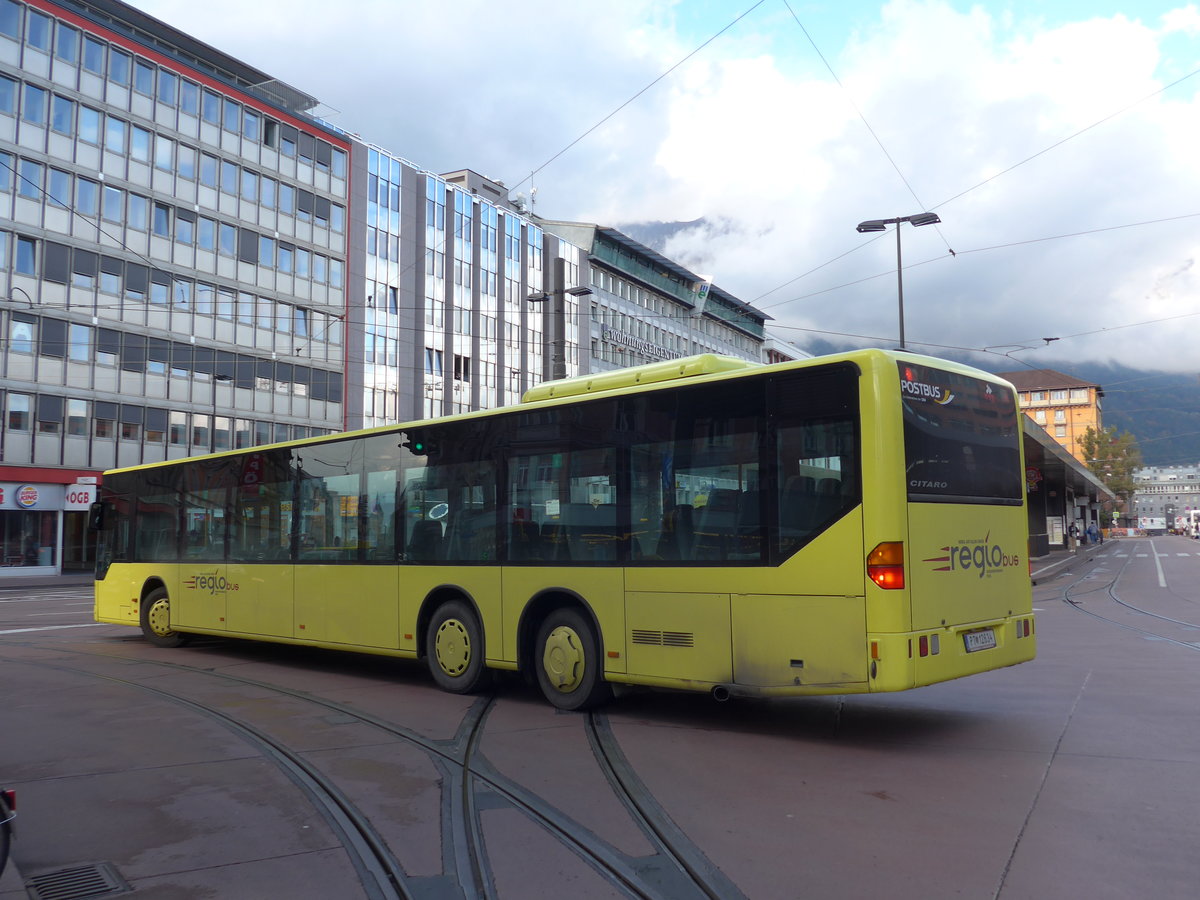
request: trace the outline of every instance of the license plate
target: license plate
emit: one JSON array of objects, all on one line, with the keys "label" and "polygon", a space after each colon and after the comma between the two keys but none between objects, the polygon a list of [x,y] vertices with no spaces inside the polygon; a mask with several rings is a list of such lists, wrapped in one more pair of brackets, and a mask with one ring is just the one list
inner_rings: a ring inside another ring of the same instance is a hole
[{"label": "license plate", "polygon": [[966,632],[963,635],[966,652],[975,652],[980,650],[993,649],[997,646],[995,634],[992,629],[985,629],[976,631]]}]

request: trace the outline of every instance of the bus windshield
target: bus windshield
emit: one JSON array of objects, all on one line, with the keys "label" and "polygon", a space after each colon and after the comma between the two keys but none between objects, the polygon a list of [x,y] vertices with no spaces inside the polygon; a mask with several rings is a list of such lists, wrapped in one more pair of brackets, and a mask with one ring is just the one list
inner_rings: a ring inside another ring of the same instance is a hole
[{"label": "bus windshield", "polygon": [[969,376],[903,361],[899,365],[903,405],[904,441],[908,498],[915,502],[948,502],[1020,505],[1023,488],[1020,463],[1021,426],[1012,390]]}]

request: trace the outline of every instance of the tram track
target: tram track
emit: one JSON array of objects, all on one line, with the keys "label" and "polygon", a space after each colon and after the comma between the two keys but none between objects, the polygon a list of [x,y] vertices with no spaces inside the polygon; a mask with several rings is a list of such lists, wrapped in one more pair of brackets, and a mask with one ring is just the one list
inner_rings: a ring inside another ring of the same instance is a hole
[{"label": "tram track", "polygon": [[[1069,608],[1095,619],[1149,638],[1173,644],[1194,651],[1200,651],[1200,642],[1190,642],[1118,620],[1086,607],[1083,599],[1076,599],[1076,588],[1093,577],[1094,569],[1064,587],[1060,598]],[[1080,593],[1090,593],[1102,590],[1112,602],[1134,613],[1187,628],[1200,630],[1200,624],[1164,615],[1131,603],[1120,596],[1117,590],[1118,584],[1135,557],[1131,552],[1125,559],[1120,568],[1105,584]],[[1182,600],[1178,595],[1166,588],[1172,595]],[[1158,554],[1151,543],[1151,553]]]},{"label": "tram track", "polygon": [[[442,808],[451,810],[450,822],[443,822],[443,844],[450,843],[445,875],[457,881],[462,897],[495,900],[499,897],[488,856],[482,821],[483,807],[496,808],[496,801],[480,804],[481,793],[490,792],[531,820],[627,896],[640,900],[737,899],[744,895],[679,829],[649,792],[623,754],[605,714],[597,712],[579,714],[593,757],[618,799],[655,850],[649,856],[631,857],[526,787],[498,771],[482,752],[484,726],[497,701],[494,696],[480,696],[471,706],[452,740],[434,739],[355,707],[269,682],[182,664],[24,642],[23,645],[94,659],[133,662],[223,681],[303,701],[372,727],[427,754],[442,777],[443,790],[450,793]],[[210,717],[260,750],[309,798],[344,844],[368,898],[420,898],[428,895],[419,883],[406,874],[366,815],[314,764],[255,726],[220,709],[177,692],[85,668],[37,660],[19,660],[23,664],[87,675],[142,690]]]},{"label": "tram track", "polygon": [[366,817],[334,783],[299,754],[257,727],[211,706],[145,683],[87,670],[40,661],[20,660],[20,664],[75,674],[82,674],[143,691],[213,719],[256,749],[298,788],[323,817],[344,848],[367,897],[371,900],[415,900],[409,880],[381,837]]}]

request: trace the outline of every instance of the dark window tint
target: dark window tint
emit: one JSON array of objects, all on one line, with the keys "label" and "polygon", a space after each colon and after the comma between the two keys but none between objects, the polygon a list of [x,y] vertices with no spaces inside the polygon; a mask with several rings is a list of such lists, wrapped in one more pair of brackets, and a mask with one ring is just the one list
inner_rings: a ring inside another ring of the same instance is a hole
[{"label": "dark window tint", "polygon": [[291,557],[294,506],[291,452],[287,450],[255,451],[236,457],[238,468],[235,477],[233,529],[229,539],[229,559],[242,561],[288,561]]},{"label": "dark window tint", "polygon": [[899,365],[901,398],[903,406],[906,471],[909,499],[916,501],[966,502],[1020,504],[1025,479],[1020,463],[1021,426],[1012,390],[977,378],[901,361]]}]

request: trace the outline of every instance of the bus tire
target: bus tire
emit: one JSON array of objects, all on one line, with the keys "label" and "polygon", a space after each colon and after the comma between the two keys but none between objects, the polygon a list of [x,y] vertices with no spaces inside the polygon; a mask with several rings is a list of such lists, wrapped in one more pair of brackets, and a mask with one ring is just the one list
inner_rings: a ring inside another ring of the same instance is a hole
[{"label": "bus tire", "polygon": [[181,646],[186,642],[186,636],[170,628],[170,606],[168,593],[166,587],[157,587],[141,603],[140,623],[143,636],[153,645],[165,648],[173,648]]},{"label": "bus tire", "polygon": [[482,628],[472,608],[464,600],[456,599],[441,604],[431,618],[426,633],[426,657],[429,670],[435,682],[444,690],[460,694],[474,692],[487,685],[489,673],[485,663],[485,648]]},{"label": "bus tire", "polygon": [[551,704],[560,709],[572,711],[590,709],[611,699],[611,686],[604,680],[601,645],[595,630],[585,615],[575,609],[564,607],[551,612],[541,624],[536,643],[534,664],[540,689]]}]

